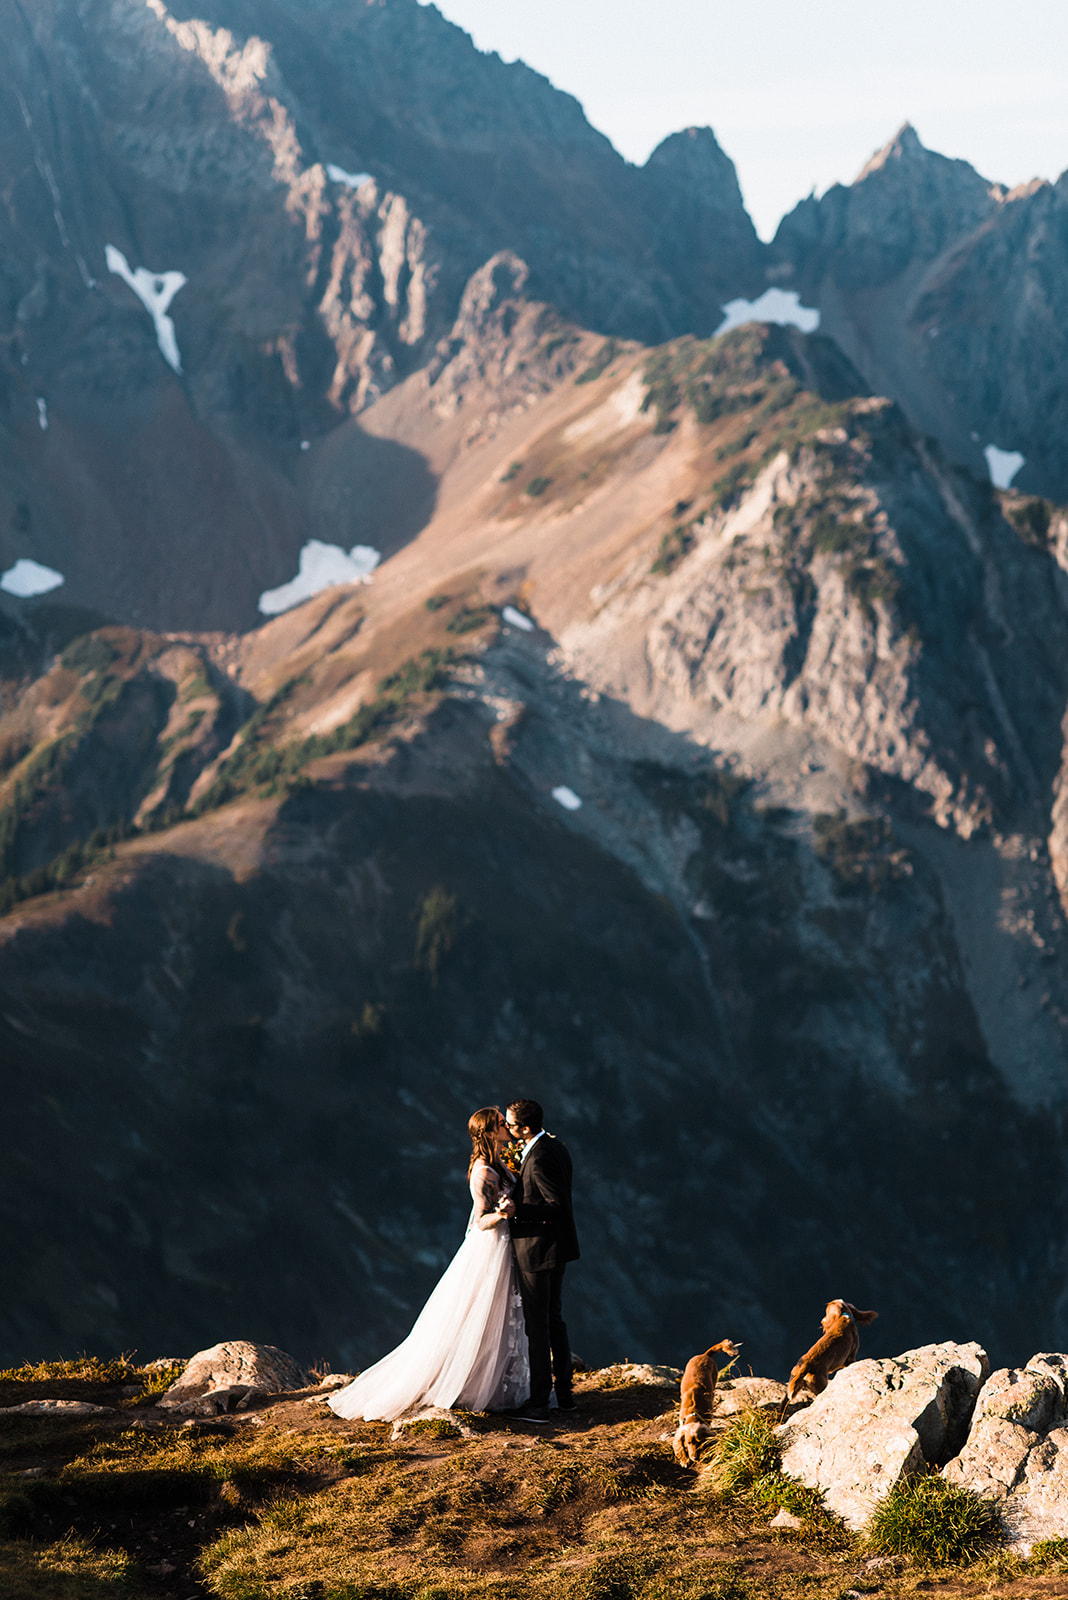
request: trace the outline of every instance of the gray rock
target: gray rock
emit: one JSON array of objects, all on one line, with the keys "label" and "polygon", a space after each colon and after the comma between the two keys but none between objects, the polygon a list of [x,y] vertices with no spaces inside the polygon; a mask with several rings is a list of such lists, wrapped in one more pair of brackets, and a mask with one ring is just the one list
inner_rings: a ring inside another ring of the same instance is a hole
[{"label": "gray rock", "polygon": [[329,1373],[319,1378],[317,1387],[322,1391],[332,1391],[346,1386],[353,1381],[353,1374],[343,1373]]},{"label": "gray rock", "polygon": [[865,1524],[876,1504],[904,1478],[955,1452],[963,1441],[978,1390],[990,1370],[986,1353],[976,1344],[946,1343],[913,1350],[891,1359],[861,1361],[834,1376],[827,1390],[779,1429],[783,1470],[824,1493],[827,1506],[855,1531]]},{"label": "gray rock", "polygon": [[750,1409],[779,1411],[786,1397],[785,1385],[770,1379],[750,1376],[724,1380],[717,1384],[715,1411],[716,1417],[729,1417]]},{"label": "gray rock", "polygon": [[992,1374],[979,1395],[969,1436],[960,1454],[942,1469],[945,1479],[998,1505],[1007,1541],[1026,1552],[1040,1539],[1068,1537],[1068,1429],[1064,1425],[1068,1412],[1068,1357],[1058,1354],[1038,1354],[1021,1369],[1002,1369]]},{"label": "gray rock", "polygon": [[593,1376],[601,1379],[601,1387],[647,1386],[657,1388],[676,1388],[682,1376],[681,1368],[645,1363],[623,1363],[595,1372]]},{"label": "gray rock", "polygon": [[194,1356],[177,1381],[158,1401],[159,1407],[186,1416],[206,1416],[234,1410],[245,1410],[254,1400],[268,1395],[303,1389],[309,1385],[309,1376],[290,1356],[275,1347],[237,1340],[223,1342]]},{"label": "gray rock", "polygon": [[26,1402],[19,1405],[0,1409],[0,1418],[20,1416],[31,1416],[71,1418],[114,1412],[114,1408],[68,1399],[49,1399],[45,1398]]}]

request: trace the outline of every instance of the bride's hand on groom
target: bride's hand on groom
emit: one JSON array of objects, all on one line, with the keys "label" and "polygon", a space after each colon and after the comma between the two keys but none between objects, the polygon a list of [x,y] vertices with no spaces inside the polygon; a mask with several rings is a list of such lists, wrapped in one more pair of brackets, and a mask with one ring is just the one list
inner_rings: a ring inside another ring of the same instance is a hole
[{"label": "bride's hand on groom", "polygon": [[515,1215],[515,1203],[510,1199],[505,1199],[499,1202],[497,1209],[499,1214],[506,1220],[511,1220]]}]

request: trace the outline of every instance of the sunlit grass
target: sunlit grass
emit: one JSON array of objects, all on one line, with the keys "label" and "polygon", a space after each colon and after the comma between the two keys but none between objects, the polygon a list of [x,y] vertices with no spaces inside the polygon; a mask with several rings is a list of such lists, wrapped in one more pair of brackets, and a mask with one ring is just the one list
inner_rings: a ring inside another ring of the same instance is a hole
[{"label": "sunlit grass", "polygon": [[867,1527],[868,1543],[873,1552],[905,1555],[916,1561],[935,1567],[972,1562],[990,1551],[999,1536],[998,1518],[991,1505],[970,1491],[950,1483],[936,1473],[903,1480],[879,1503]]},{"label": "sunlit grass", "polygon": [[43,1545],[24,1541],[0,1542],[0,1592],[5,1600],[113,1600],[132,1600],[144,1591],[133,1587],[134,1564],[125,1552],[99,1548],[86,1540],[70,1535],[62,1539]]}]

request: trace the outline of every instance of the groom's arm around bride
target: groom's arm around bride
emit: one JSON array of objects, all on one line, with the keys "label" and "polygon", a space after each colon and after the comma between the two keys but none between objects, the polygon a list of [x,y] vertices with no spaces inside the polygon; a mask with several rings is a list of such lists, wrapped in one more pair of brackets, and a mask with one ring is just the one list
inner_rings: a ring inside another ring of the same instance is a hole
[{"label": "groom's arm around bride", "polygon": [[511,1224],[529,1349],[531,1388],[529,1405],[518,1408],[533,1421],[547,1421],[550,1393],[554,1387],[559,1408],[573,1410],[571,1356],[567,1331],[562,1312],[562,1288],[565,1265],[580,1255],[572,1208],[572,1163],[564,1144],[544,1131],[541,1106],[532,1100],[517,1100],[508,1105],[508,1129],[523,1145],[523,1156],[514,1197],[515,1216]]}]

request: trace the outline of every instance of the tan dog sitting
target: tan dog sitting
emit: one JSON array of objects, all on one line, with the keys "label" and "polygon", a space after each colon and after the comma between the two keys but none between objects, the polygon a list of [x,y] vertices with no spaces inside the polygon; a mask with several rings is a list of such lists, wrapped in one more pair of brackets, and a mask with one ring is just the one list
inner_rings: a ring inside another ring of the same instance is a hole
[{"label": "tan dog sitting", "polygon": [[690,1359],[684,1371],[681,1382],[681,1401],[679,1425],[673,1440],[674,1454],[681,1465],[698,1465],[699,1445],[710,1436],[715,1390],[719,1372],[738,1356],[740,1347],[727,1338]]},{"label": "tan dog sitting", "polygon": [[813,1397],[825,1390],[833,1374],[853,1362],[859,1350],[859,1325],[871,1324],[879,1314],[874,1311],[863,1311],[839,1298],[828,1302],[821,1323],[823,1335],[800,1359],[791,1372],[787,1388],[787,1404],[794,1402],[804,1391]]}]

